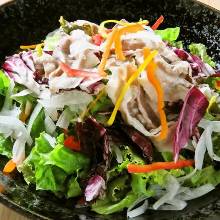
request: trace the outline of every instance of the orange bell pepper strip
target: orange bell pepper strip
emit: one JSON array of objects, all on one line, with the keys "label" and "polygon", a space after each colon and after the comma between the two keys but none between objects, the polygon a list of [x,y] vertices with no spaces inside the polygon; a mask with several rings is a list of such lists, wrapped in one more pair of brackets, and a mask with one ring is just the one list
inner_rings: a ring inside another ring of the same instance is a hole
[{"label": "orange bell pepper strip", "polygon": [[111,47],[115,39],[116,35],[118,31],[118,29],[117,28],[113,28],[112,32],[109,34],[107,39],[105,49],[103,54],[102,55],[102,59],[98,67],[98,70],[101,76],[105,76],[107,75],[105,71],[104,70],[106,63],[111,51]]},{"label": "orange bell pepper strip", "polygon": [[125,57],[123,53],[122,47],[121,36],[126,33],[134,33],[145,29],[141,26],[143,25],[137,24],[130,24],[130,25],[120,28],[116,37],[115,42],[115,52],[117,59],[124,61],[125,59]]},{"label": "orange bell pepper strip", "polygon": [[[158,103],[157,109],[158,107],[158,112],[160,117],[161,125],[161,131],[159,136],[158,137],[159,140],[162,140],[166,138],[168,133],[168,126],[164,109],[164,95],[162,87],[159,80],[157,78],[155,74],[156,65],[154,61],[150,61],[152,62],[147,66],[146,71],[147,69],[147,75],[148,79],[150,82],[154,87],[156,91],[158,100],[157,105]],[[144,48],[144,55],[145,59],[150,53],[150,50],[146,48]]]},{"label": "orange bell pepper strip", "polygon": [[157,30],[160,25],[164,20],[164,17],[161,15],[154,24],[154,26],[153,24],[151,28],[153,29],[151,30]]},{"label": "orange bell pepper strip", "polygon": [[166,169],[164,170],[176,169],[180,169],[184,167],[186,167],[193,166],[194,162],[194,160],[179,160],[176,162],[157,162],[147,165],[146,165],[128,164],[127,168],[129,173],[144,173],[151,172],[157,170],[161,170]]}]

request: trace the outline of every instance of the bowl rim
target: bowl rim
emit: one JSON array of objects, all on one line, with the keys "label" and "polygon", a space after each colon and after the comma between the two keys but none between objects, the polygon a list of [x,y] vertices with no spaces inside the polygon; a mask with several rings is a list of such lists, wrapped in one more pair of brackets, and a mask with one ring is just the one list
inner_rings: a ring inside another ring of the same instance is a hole
[{"label": "bowl rim", "polygon": [[30,210],[26,208],[19,205],[11,200],[5,195],[2,193],[0,193],[0,203],[7,208],[12,210],[25,217],[35,220],[40,220],[38,219],[47,220],[52,220],[52,219],[39,214],[37,212],[33,211]]}]

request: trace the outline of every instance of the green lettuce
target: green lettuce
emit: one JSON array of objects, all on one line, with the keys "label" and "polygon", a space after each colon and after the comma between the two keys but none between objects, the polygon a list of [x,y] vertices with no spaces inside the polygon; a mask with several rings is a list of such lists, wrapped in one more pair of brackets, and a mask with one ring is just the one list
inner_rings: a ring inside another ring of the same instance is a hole
[{"label": "green lettuce", "polygon": [[130,163],[135,164],[145,164],[144,160],[137,155],[130,147],[126,146],[120,146],[121,154],[122,152],[123,162],[121,163],[116,165],[111,169],[107,172],[107,179],[110,180],[113,178],[114,178],[121,174],[122,172],[123,171],[127,169],[127,165]]},{"label": "green lettuce", "polygon": [[10,84],[10,79],[6,76],[2,70],[0,70],[0,95],[5,96],[6,96],[8,88],[9,88]]},{"label": "green lettuce", "polygon": [[197,43],[191,43],[193,44],[189,45],[189,49],[191,54],[199,56],[202,60],[204,62],[209,64],[210,66],[215,67],[216,65],[216,64],[213,60],[207,53],[207,49],[205,45],[200,43],[196,44]]},{"label": "green lettuce", "polygon": [[199,170],[187,181],[186,181],[185,185],[191,187],[196,187],[201,186],[205,184],[209,183],[215,186],[218,186],[216,185],[220,184],[220,170],[215,170],[213,166],[208,166],[208,167],[201,169],[203,170]]},{"label": "green lettuce", "polygon": [[[171,176],[178,177],[186,175],[188,172],[182,169],[177,169],[168,171],[166,170],[160,170],[147,173],[135,173],[129,174],[127,171],[127,166],[129,163],[134,164],[145,164],[146,162],[137,154],[133,151],[131,147],[125,146],[119,146],[120,152],[121,150],[123,160],[122,163],[117,164],[111,169],[107,173],[107,189],[105,197],[97,200],[92,206],[92,210],[100,214],[106,215],[112,213],[121,211],[125,208],[130,207],[138,198],[143,197],[149,198],[155,196],[155,185],[163,189],[164,189],[167,183],[167,179]],[[167,153],[163,153],[163,157],[167,160],[172,160],[172,154],[168,152]]]},{"label": "green lettuce", "polygon": [[166,170],[160,170],[147,173],[139,174],[140,173],[134,174],[136,173],[132,174],[132,179],[131,184],[133,192],[137,193],[140,197],[141,196],[151,197],[155,195],[155,193],[152,187],[156,185],[162,187],[160,188],[164,188],[166,184],[167,180],[167,177],[171,175],[175,177],[179,177],[184,175],[185,173],[183,170],[179,169],[175,169],[173,170],[168,171]]},{"label": "green lettuce", "polygon": [[35,120],[34,120],[31,130],[31,137],[35,138],[39,137],[41,132],[45,131],[45,114],[43,108],[39,113]]},{"label": "green lettuce", "polygon": [[139,157],[130,147],[126,146],[119,146],[119,148],[122,154],[123,159],[122,163],[118,164],[118,163],[111,169],[107,172],[107,190],[106,195],[103,199],[98,199],[92,206],[92,210],[100,214],[106,215],[112,213],[121,211],[125,208],[127,208],[133,204],[139,196],[135,192],[131,191],[131,177],[127,172],[127,165],[130,163],[141,164],[145,164],[144,160]]},{"label": "green lettuce", "polygon": [[81,189],[78,181],[80,177],[84,177],[87,173],[89,166],[90,161],[88,157],[78,152],[75,152],[63,146],[64,137],[63,133],[57,137],[56,146],[53,148],[46,139],[44,131],[35,141],[35,145],[31,151],[29,155],[25,160],[22,165],[19,166],[18,169],[23,175],[26,182],[36,184],[36,190],[48,190],[53,192],[58,195],[64,195],[68,198],[80,195],[81,193]]},{"label": "green lettuce", "polygon": [[0,109],[2,108],[4,103],[5,97],[7,94],[10,84],[10,79],[6,76],[2,70],[0,70]]},{"label": "green lettuce", "polygon": [[12,158],[12,148],[13,144],[10,138],[9,137],[7,138],[3,137],[5,136],[0,135],[0,154],[9,158]]},{"label": "green lettuce", "polygon": [[69,180],[68,185],[67,198],[75,197],[78,196],[82,194],[82,191],[78,182],[78,178],[74,176]]},{"label": "green lettuce", "polygon": [[124,175],[119,177],[115,179],[108,184],[108,198],[113,202],[117,202],[124,198],[127,193],[130,189],[130,179],[128,175],[126,174]]},{"label": "green lettuce", "polygon": [[174,28],[167,28],[163,30],[155,30],[155,33],[161,37],[162,39],[162,40],[170,42],[172,42],[176,41],[180,33],[180,27],[176,27]]},{"label": "green lettuce", "polygon": [[98,212],[97,213],[102,215],[106,215],[121,211],[125,208],[127,208],[131,206],[138,198],[138,195],[132,192],[129,192],[122,200],[116,203],[111,202],[107,196],[105,199],[101,200],[101,199],[96,201],[92,206],[92,211]]},{"label": "green lettuce", "polygon": [[183,42],[181,41],[172,41],[174,42],[170,42],[170,45],[173,47],[180,48],[178,49],[183,49]]}]

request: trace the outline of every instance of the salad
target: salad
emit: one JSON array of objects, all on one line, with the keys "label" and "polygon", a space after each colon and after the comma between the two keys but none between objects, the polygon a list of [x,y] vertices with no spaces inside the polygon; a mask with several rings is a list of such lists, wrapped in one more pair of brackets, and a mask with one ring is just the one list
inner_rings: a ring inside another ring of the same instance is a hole
[{"label": "salad", "polygon": [[165,17],[161,16],[152,26],[146,19],[131,23],[125,20],[106,20],[99,25],[83,20],[69,22],[60,17],[60,28],[48,34],[41,43],[34,45],[22,45],[17,53],[6,58],[0,71],[0,154],[8,158],[2,173],[9,175],[14,172],[20,172],[27,184],[36,186],[36,190],[52,191],[58,198],[75,198],[75,207],[87,207],[99,214],[106,215],[126,210],[128,217],[135,217],[144,213],[148,210],[183,210],[187,205],[187,201],[200,197],[215,189],[220,182],[220,172],[219,168],[220,154],[220,75],[215,62],[207,53],[205,45],[198,43],[187,45],[178,40],[180,27],[172,27],[163,30],[159,28]]}]

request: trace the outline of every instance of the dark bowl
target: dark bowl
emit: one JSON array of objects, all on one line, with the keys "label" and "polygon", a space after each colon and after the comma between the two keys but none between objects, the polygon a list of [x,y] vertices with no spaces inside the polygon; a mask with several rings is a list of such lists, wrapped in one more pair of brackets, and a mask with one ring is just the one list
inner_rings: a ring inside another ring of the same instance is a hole
[{"label": "dark bowl", "polygon": [[[208,48],[208,52],[215,58],[220,68],[220,12],[191,0],[132,0],[128,1],[120,0],[98,0],[94,1],[88,0],[50,0],[19,0],[5,5],[0,8],[0,61],[3,61],[4,57],[14,52],[19,45],[37,43],[49,32],[58,27],[58,20],[60,15],[64,15],[68,20],[83,19],[87,19],[94,22],[98,22],[108,19],[119,19],[124,18],[130,21],[136,21],[140,18],[147,19],[154,22],[161,14],[165,16],[165,21],[161,28],[173,26],[181,26],[181,38],[186,45],[192,42],[197,42],[204,43]],[[93,213],[86,209],[77,209],[73,207],[73,201],[60,199],[47,192],[36,191],[33,186],[27,186],[19,174],[12,176],[5,176],[0,172],[0,184],[4,185],[5,189],[5,193],[0,195],[0,201],[9,207],[33,219],[109,219],[114,218],[118,220],[125,219],[125,215],[120,213],[110,216],[100,216]],[[189,202],[188,206],[182,211],[149,211],[144,215],[135,219],[158,219],[220,219],[220,201],[219,196],[220,188],[201,198]],[[0,156],[0,171],[5,163],[6,159]]]}]

